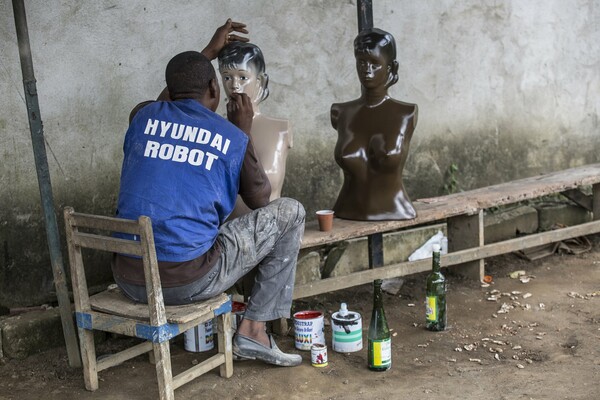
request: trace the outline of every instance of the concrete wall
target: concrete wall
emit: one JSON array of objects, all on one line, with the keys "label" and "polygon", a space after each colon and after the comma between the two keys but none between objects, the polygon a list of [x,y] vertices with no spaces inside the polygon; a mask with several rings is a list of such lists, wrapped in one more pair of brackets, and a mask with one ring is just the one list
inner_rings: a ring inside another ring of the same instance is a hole
[{"label": "concrete wall", "polygon": [[[340,172],[332,157],[337,133],[329,126],[329,104],[358,97],[360,87],[355,75],[352,41],[357,32],[355,1],[300,0],[144,1],[137,0],[67,1],[28,0],[26,4],[32,51],[57,213],[67,203],[82,211],[112,214],[115,205],[122,152],[121,147],[129,111],[137,102],[155,97],[164,86],[163,68],[171,56],[181,51],[202,48],[217,27],[229,17],[248,23],[252,40],[264,50],[272,95],[260,108],[267,115],[290,119],[295,135],[284,193],[303,202],[309,212],[332,205],[341,184]],[[390,89],[392,97],[419,104],[420,115],[405,173],[408,191],[414,199],[442,193],[448,167],[456,163],[458,186],[465,189],[598,161],[600,146],[598,123],[600,80],[600,5],[594,0],[418,1],[374,0],[374,25],[395,34],[399,51],[400,81]],[[0,306],[37,304],[51,299],[52,281],[24,99],[16,36],[10,2],[0,9],[0,159]],[[111,277],[104,259],[95,269],[93,280],[99,283]]]}]

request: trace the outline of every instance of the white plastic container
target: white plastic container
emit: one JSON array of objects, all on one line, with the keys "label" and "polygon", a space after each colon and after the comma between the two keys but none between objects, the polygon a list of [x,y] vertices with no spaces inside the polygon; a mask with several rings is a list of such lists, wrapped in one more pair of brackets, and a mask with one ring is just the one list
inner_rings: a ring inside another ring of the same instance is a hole
[{"label": "white plastic container", "polygon": [[210,320],[200,324],[197,326],[188,330],[184,334],[184,347],[186,351],[195,352],[202,352],[214,349],[213,321],[211,318]]},{"label": "white plastic container", "polygon": [[344,353],[355,352],[360,350],[363,348],[362,339],[362,322],[361,315],[356,312],[348,311],[346,303],[341,303],[340,310],[332,315],[331,319],[332,333],[332,347],[334,351]]}]

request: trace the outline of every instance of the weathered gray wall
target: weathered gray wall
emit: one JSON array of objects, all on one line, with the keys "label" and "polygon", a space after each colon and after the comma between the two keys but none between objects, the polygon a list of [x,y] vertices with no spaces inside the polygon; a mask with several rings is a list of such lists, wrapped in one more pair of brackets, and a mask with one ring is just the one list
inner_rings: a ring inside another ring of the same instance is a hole
[{"label": "weathered gray wall", "polygon": [[[333,205],[342,180],[332,157],[337,133],[329,125],[329,104],[354,98],[359,94],[351,45],[356,32],[356,1],[302,0],[143,1],[139,0],[67,1],[25,1],[57,212],[68,204],[87,212],[112,213],[115,205],[121,158],[121,145],[129,111],[137,102],[155,97],[164,85],[163,68],[170,57],[180,51],[202,48],[215,29],[229,17],[248,23],[252,40],[264,50],[272,95],[261,107],[264,114],[291,119],[295,137],[284,193],[303,202],[309,211]],[[420,116],[405,173],[409,192],[414,199],[441,193],[448,165],[457,164],[459,186],[467,189],[599,160],[598,112],[600,107],[600,4],[595,0],[417,1],[374,0],[374,25],[395,34],[399,51],[400,81],[390,89],[392,97],[419,104]],[[51,299],[51,276],[26,113],[12,9],[8,0],[0,10],[0,157],[0,306],[35,304]],[[105,265],[98,265],[95,282],[111,276]]]}]

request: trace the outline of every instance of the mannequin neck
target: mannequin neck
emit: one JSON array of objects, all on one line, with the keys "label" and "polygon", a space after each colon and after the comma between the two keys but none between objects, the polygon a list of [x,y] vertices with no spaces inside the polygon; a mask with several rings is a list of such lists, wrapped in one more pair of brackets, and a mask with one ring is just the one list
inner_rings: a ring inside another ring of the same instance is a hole
[{"label": "mannequin neck", "polygon": [[255,118],[261,114],[258,103],[253,103],[253,118]]},{"label": "mannequin neck", "polygon": [[372,89],[367,89],[363,87],[362,89],[362,93],[361,97],[364,101],[368,107],[374,107],[379,105],[390,98],[385,87]]}]

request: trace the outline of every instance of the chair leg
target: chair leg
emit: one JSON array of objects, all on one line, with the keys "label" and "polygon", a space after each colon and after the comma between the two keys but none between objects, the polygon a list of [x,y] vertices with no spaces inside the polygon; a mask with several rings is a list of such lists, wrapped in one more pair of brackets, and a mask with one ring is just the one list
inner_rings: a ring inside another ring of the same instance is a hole
[{"label": "chair leg", "polygon": [[153,344],[154,356],[156,364],[156,370],[158,383],[159,395],[159,400],[174,400],[174,394],[171,363],[169,341],[165,341],[165,342]]},{"label": "chair leg", "polygon": [[271,322],[272,330],[275,333],[279,335],[284,336],[287,334],[288,330],[288,326],[287,319],[285,318],[280,318]]},{"label": "chair leg", "polygon": [[95,348],[93,331],[80,328],[78,328],[78,332],[80,340],[80,344],[84,379],[86,389],[90,391],[94,391],[98,389],[98,379],[97,364]]},{"label": "chair leg", "polygon": [[232,342],[231,312],[228,312],[217,316],[218,336],[218,352],[224,354],[225,358],[225,363],[220,366],[220,376],[226,378],[230,378],[233,374]]},{"label": "chair leg", "polygon": [[153,351],[150,351],[148,354],[149,363],[153,365],[156,365],[156,359]]}]

